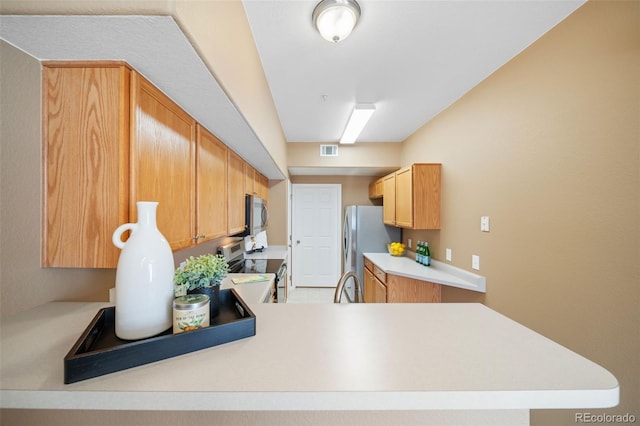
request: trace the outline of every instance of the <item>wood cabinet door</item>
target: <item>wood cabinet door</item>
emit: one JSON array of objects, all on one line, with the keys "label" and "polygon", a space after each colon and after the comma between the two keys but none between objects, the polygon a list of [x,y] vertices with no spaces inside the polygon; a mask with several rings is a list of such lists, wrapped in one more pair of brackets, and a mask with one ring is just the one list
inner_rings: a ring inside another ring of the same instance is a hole
[{"label": "wood cabinet door", "polygon": [[228,196],[227,173],[227,147],[212,134],[198,124],[197,129],[197,162],[196,167],[197,181],[196,186],[197,192],[196,196],[197,212],[196,220],[198,243],[221,237],[227,235]]},{"label": "wood cabinet door", "polygon": [[421,280],[414,279],[388,274],[386,283],[387,285],[387,301],[390,303],[439,303],[441,300],[441,285]]},{"label": "wood cabinet door", "polygon": [[129,69],[122,65],[64,66],[44,64],[43,71],[43,161],[42,267],[114,268],[117,264],[119,251],[111,242],[112,232],[121,224],[129,221],[128,198],[124,194],[128,194],[129,128]]},{"label": "wood cabinet door", "polygon": [[135,205],[136,201],[158,201],[157,222],[158,228],[168,241],[173,251],[193,246],[196,233],[195,218],[195,148],[196,122],[192,118],[165,95],[135,71],[132,75],[132,103],[134,110],[132,122],[131,155],[131,189],[130,196],[131,212],[130,221],[137,221],[137,213]]},{"label": "wood cabinet door", "polygon": [[396,226],[396,181],[395,174],[391,174],[383,178],[383,189],[384,193],[383,206],[383,220],[385,224]]},{"label": "wood cabinet door", "polygon": [[228,153],[228,234],[231,235],[245,231],[245,203],[244,180],[245,176],[244,167],[245,161],[229,148]]},{"label": "wood cabinet door", "polygon": [[396,226],[406,228],[413,228],[413,187],[412,168],[409,167],[396,172],[396,221]]},{"label": "wood cabinet door", "polygon": [[257,195],[255,185],[255,169],[247,163],[245,161],[244,166],[244,174],[245,172],[244,181],[244,190],[245,194],[252,195]]},{"label": "wood cabinet door", "polygon": [[364,267],[364,295],[363,293],[365,303],[375,303],[375,296],[376,292],[375,285],[375,278],[372,272],[368,269]]},{"label": "wood cabinet door", "polygon": [[376,186],[376,182],[374,181],[375,182],[371,182],[368,187],[369,197],[370,199],[374,199],[377,198]]},{"label": "wood cabinet door", "polygon": [[269,187],[268,180],[265,176],[260,173],[256,171],[255,174],[255,187],[257,195],[264,200],[268,200],[268,193]]},{"label": "wood cabinet door", "polygon": [[369,198],[372,199],[382,198],[384,194],[384,180],[385,179],[381,178],[375,181],[370,183],[368,188],[369,192]]},{"label": "wood cabinet door", "polygon": [[388,301],[388,294],[387,287],[381,282],[377,279],[375,279],[375,294],[374,299],[375,303],[387,303]]},{"label": "wood cabinet door", "polygon": [[385,285],[378,279],[376,277],[372,271],[364,267],[364,303],[387,303],[387,289]]},{"label": "wood cabinet door", "polygon": [[382,179],[378,179],[375,183],[375,188],[376,198],[382,198],[384,195],[384,182]]},{"label": "wood cabinet door", "polygon": [[440,229],[441,180],[441,164],[415,164],[413,168],[413,206],[414,210],[413,225],[413,229]]}]

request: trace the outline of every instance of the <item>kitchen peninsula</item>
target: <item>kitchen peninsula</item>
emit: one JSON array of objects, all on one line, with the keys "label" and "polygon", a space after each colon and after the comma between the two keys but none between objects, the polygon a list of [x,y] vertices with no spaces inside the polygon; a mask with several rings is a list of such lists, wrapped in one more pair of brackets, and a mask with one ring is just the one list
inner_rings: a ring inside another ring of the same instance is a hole
[{"label": "kitchen peninsula", "polygon": [[85,410],[211,411],[232,413],[263,412],[271,416],[277,411],[314,412],[346,411],[357,418],[360,413],[375,411],[390,421],[398,410],[411,412],[424,421],[439,416],[455,416],[456,424],[529,424],[528,410],[543,408],[595,408],[616,406],[619,398],[618,382],[614,376],[598,365],[480,304],[271,304],[249,303],[258,320],[255,336],[154,363],[67,385],[63,384],[63,357],[103,303],[53,302],[3,320],[1,327],[1,408]]}]

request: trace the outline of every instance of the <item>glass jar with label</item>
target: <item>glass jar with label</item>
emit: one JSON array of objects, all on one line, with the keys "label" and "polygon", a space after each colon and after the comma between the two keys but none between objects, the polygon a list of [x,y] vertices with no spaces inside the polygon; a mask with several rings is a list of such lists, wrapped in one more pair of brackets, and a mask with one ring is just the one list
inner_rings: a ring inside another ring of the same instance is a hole
[{"label": "glass jar with label", "polygon": [[210,326],[209,307],[209,296],[202,294],[188,294],[175,299],[173,303],[173,333],[175,334]]}]

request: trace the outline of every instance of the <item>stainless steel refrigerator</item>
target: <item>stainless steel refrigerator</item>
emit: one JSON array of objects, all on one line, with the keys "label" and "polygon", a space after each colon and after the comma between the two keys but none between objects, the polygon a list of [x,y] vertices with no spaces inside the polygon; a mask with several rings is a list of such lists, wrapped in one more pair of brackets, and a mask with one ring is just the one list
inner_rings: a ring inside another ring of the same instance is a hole
[{"label": "stainless steel refrigerator", "polygon": [[[383,221],[383,206],[359,206],[353,205],[345,207],[345,214],[343,226],[343,239],[344,273],[350,271],[356,272],[362,286],[364,296],[364,267],[363,252],[387,252],[387,243],[401,240],[401,229],[385,225]],[[349,302],[353,302],[355,298],[355,292],[353,280],[349,280],[345,286],[345,294]]]}]

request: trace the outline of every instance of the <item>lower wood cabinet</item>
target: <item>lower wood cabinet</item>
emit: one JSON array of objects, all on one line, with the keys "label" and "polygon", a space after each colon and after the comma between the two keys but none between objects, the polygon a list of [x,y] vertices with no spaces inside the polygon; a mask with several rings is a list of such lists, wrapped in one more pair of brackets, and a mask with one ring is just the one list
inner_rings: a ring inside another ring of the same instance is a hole
[{"label": "lower wood cabinet", "polygon": [[437,303],[441,302],[441,285],[425,281],[389,274],[387,274],[386,289],[387,287],[387,303],[414,303],[418,302],[425,303]]},{"label": "lower wood cabinet", "polygon": [[437,303],[441,302],[441,285],[422,280],[414,279],[386,273],[365,257],[364,260],[364,299],[365,303]]},{"label": "lower wood cabinet", "polygon": [[388,302],[387,287],[382,282],[377,279],[375,279],[374,294],[374,303],[384,303]]},{"label": "lower wood cabinet", "polygon": [[366,268],[364,270],[364,303],[386,303],[387,299],[387,291],[386,287],[380,280],[376,278],[372,271]]}]

